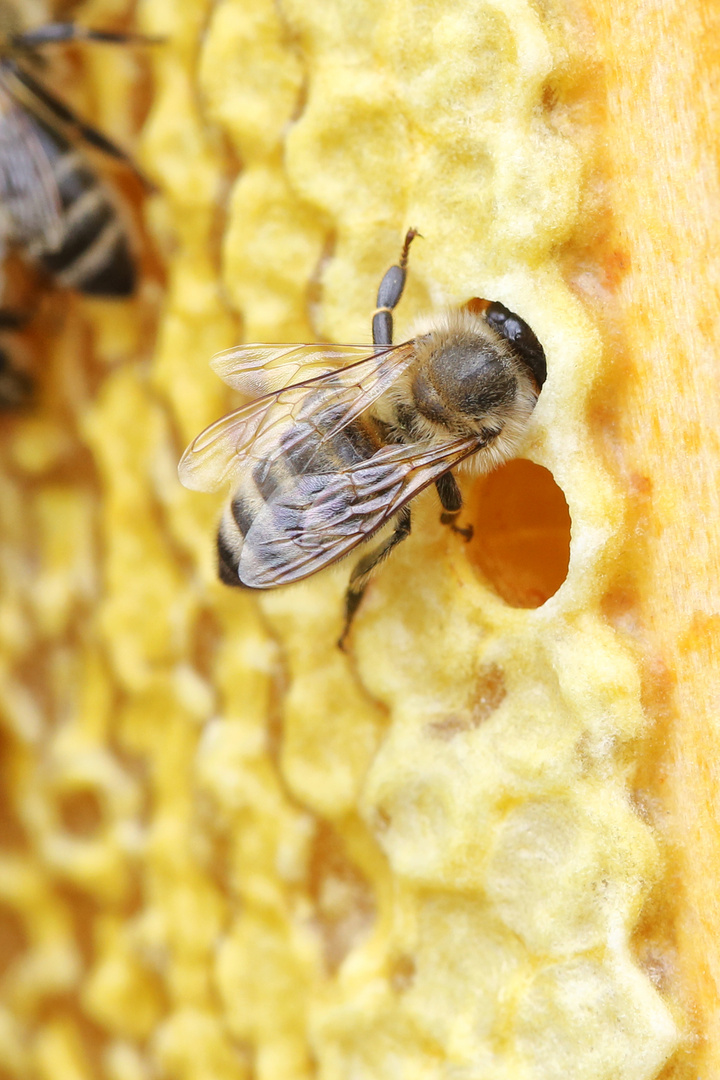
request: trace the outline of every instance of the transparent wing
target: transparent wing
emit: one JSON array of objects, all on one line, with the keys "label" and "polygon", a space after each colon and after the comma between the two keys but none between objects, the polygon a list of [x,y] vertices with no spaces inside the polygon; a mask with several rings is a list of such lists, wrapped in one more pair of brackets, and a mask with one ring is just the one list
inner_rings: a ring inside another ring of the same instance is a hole
[{"label": "transparent wing", "polygon": [[409,500],[484,444],[477,437],[451,441],[425,450],[405,445],[385,446],[369,459],[340,472],[323,475],[302,475],[275,492],[255,518],[245,538],[240,553],[238,571],[242,584],[255,588],[270,588],[302,580],[347,555],[350,551],[388,523]]},{"label": "transparent wing", "polygon": [[[296,345],[250,344],[219,353],[212,360],[210,366],[227,385],[240,392],[258,396],[265,395],[291,385],[299,379],[307,381],[348,366],[366,358],[374,347],[366,345],[341,345],[320,343]],[[374,350],[377,356],[389,352],[389,346]]]},{"label": "transparent wing", "polygon": [[62,239],[61,202],[51,163],[45,149],[42,132],[32,110],[32,103],[7,62],[0,64],[0,229],[6,239],[12,243],[27,244],[37,238],[42,238],[44,248],[51,250],[58,246]]},{"label": "transparent wing", "polygon": [[[203,431],[184,453],[179,465],[180,481],[193,490],[214,491],[229,483],[244,469],[260,461],[269,462],[283,455],[291,439],[293,450],[306,446],[320,450],[386,391],[408,367],[414,356],[414,346],[411,342],[368,356],[366,346],[364,360],[271,393],[226,416]],[[306,471],[311,471],[312,459],[312,454],[307,458]]]}]

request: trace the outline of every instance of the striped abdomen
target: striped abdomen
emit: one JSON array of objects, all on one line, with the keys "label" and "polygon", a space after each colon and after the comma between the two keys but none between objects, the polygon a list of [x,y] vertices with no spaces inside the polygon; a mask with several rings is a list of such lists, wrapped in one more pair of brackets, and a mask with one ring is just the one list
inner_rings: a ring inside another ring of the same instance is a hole
[{"label": "striped abdomen", "polygon": [[[315,408],[312,418],[300,418],[279,435],[277,455],[267,460],[259,461],[242,479],[223,516],[217,538],[219,576],[224,583],[237,586],[247,584],[239,578],[240,560],[245,540],[252,528],[252,557],[260,557],[270,572],[273,564],[281,567],[288,560],[289,550],[302,544],[303,533],[308,531],[311,514],[316,528],[318,515],[331,526],[343,515],[345,508],[331,498],[323,498],[329,490],[329,478],[345,473],[348,467],[370,459],[385,442],[383,427],[366,414],[357,418],[337,433],[329,435],[338,419],[338,413]],[[316,394],[313,402],[317,408],[318,398]]]},{"label": "striped abdomen", "polygon": [[47,236],[40,234],[21,243],[27,255],[38,263],[62,285],[85,294],[110,297],[126,297],[135,290],[136,270],[126,230],[104,184],[81,153],[59,132],[51,128],[36,117],[32,117],[33,129],[39,139],[51,170],[57,190],[60,216],[59,229],[59,242],[49,246]]}]

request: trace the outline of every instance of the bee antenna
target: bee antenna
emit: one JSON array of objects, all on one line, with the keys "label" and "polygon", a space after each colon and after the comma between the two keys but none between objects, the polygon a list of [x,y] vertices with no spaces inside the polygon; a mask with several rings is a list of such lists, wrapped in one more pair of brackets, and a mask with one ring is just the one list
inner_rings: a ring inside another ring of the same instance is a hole
[{"label": "bee antenna", "polygon": [[413,228],[410,228],[406,235],[402,250],[399,264],[402,269],[405,269],[407,265],[410,246],[415,237],[419,237],[423,238],[419,231]]}]

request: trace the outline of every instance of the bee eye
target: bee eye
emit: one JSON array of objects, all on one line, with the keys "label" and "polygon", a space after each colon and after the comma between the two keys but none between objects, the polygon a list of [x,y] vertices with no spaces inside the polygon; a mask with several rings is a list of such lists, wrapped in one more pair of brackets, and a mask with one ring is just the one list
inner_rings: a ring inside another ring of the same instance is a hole
[{"label": "bee eye", "polygon": [[527,323],[499,302],[492,302],[485,311],[485,320],[512,345],[519,358],[530,368],[539,388],[542,388],[547,376],[546,360],[543,348],[536,336]]}]

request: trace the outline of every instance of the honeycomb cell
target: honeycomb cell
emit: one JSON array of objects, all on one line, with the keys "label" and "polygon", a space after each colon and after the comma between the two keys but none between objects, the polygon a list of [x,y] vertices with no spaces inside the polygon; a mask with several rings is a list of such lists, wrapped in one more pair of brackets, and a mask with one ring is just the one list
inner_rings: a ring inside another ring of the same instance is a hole
[{"label": "honeycomb cell", "polygon": [[652,872],[654,851],[645,829],[629,811],[618,806],[601,815],[595,791],[578,787],[577,799],[529,800],[510,810],[495,831],[493,851],[488,862],[485,887],[499,916],[525,943],[534,955],[554,956],[585,952],[602,947],[611,935],[619,898],[638,907],[644,895],[642,877]]},{"label": "honeycomb cell", "polygon": [[532,462],[520,459],[508,463],[476,483],[467,502],[467,517],[474,526],[474,536],[468,547],[468,558],[498,595],[513,608],[537,608],[556,593],[566,579],[569,565],[571,521],[566,499],[549,470]]},{"label": "honeycomb cell", "polygon": [[[605,966],[590,958],[579,958],[565,963],[542,968],[519,1000],[516,1033],[518,1050],[524,1067],[541,1080],[560,1080],[571,1072],[601,1080],[632,1074],[642,1080],[651,1080],[663,1066],[674,1046],[674,1031],[668,1016],[648,1008],[654,992],[646,979],[623,957]],[[559,1048],[554,1044],[558,1032],[563,1042]]]},{"label": "honeycomb cell", "polygon": [[57,810],[61,826],[65,831],[78,837],[90,837],[100,829],[103,821],[103,810],[101,801],[96,791],[90,788],[76,790],[59,796],[57,802]]},{"label": "honeycomb cell", "polygon": [[15,959],[23,955],[28,945],[28,939],[23,920],[21,914],[12,907],[5,904],[0,904],[0,980],[4,976],[7,969],[11,967]]}]

